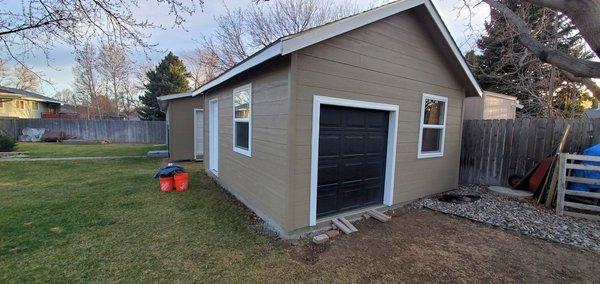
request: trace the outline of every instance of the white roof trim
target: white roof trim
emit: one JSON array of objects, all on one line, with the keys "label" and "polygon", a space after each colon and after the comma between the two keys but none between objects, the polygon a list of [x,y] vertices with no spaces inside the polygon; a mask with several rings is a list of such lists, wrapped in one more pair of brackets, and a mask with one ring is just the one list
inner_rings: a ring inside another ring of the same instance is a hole
[{"label": "white roof trim", "polygon": [[182,93],[172,94],[160,96],[156,99],[163,101],[164,101],[181,98],[193,96],[191,92],[185,92],[187,93]]},{"label": "white roof trim", "polygon": [[[465,60],[437,11],[430,0],[405,0],[395,2],[343,19],[293,35],[282,38],[271,45],[258,52],[244,61],[230,69],[218,77],[192,92],[187,95],[195,96],[204,92],[220,84],[245,71],[275,57],[285,55],[325,40],[407,10],[420,5],[424,5],[433,19],[436,25],[442,34],[469,80],[481,97],[482,91],[475,79]],[[180,97],[169,97],[174,95],[160,96],[165,100],[178,98]]]},{"label": "white roof trim", "polygon": [[230,69],[215,79],[209,82],[198,89],[192,92],[192,96],[195,96],[224,82],[241,73],[266,61],[277,56],[282,55],[282,45],[280,40],[258,52],[239,64]]},{"label": "white roof trim", "polygon": [[283,55],[288,54],[344,33],[361,27],[420,5],[428,1],[420,0],[406,0],[395,2],[346,18],[296,34],[288,36],[283,38]]}]

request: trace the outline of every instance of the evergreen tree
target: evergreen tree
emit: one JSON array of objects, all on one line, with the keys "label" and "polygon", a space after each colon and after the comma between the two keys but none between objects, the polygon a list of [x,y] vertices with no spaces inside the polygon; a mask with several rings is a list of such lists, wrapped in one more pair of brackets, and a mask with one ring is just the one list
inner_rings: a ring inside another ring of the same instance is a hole
[{"label": "evergreen tree", "polygon": [[143,120],[165,120],[165,115],[160,109],[158,104],[157,97],[170,94],[185,92],[189,90],[189,86],[188,77],[190,76],[181,60],[171,52],[169,52],[156,68],[146,73],[148,81],[144,86],[146,90],[144,95],[140,97],[143,105],[138,112],[140,116]]},{"label": "evergreen tree", "polygon": [[[582,104],[587,101],[591,104],[594,99],[590,98],[590,93],[578,83],[572,82],[558,69],[537,59],[530,51],[520,44],[513,29],[501,14],[492,8],[489,21],[485,25],[486,32],[477,42],[477,47],[482,53],[478,55],[474,52],[467,53],[467,58],[479,82],[483,89],[517,97],[525,107],[518,114],[547,117],[580,115],[583,111]],[[508,0],[502,0],[506,5],[526,21],[530,26],[535,37],[542,43],[579,58],[590,59],[593,55],[585,49],[585,43],[574,27],[566,17],[558,12],[522,1]]]}]

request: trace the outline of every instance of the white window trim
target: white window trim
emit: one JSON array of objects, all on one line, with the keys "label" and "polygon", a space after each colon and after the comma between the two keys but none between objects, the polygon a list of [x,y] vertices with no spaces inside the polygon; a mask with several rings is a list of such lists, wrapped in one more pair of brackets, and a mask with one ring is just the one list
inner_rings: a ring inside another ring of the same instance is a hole
[{"label": "white window trim", "polygon": [[[233,151],[246,156],[251,157],[252,141],[252,117],[253,113],[252,108],[252,84],[248,84],[239,87],[233,90],[232,95],[232,117],[233,119],[232,124],[233,132],[232,139]],[[243,90],[247,90],[250,96],[249,106],[249,110],[250,114],[249,118],[235,118],[235,104],[234,100],[235,98],[235,94]],[[249,127],[248,140],[248,149],[244,149],[242,148],[236,147],[236,131],[235,122],[248,122]]]},{"label": "white window trim", "polygon": [[314,95],[313,100],[312,125],[311,156],[311,174],[310,189],[309,226],[315,226],[317,221],[316,215],[317,199],[318,163],[319,143],[320,121],[320,113],[321,105],[330,105],[368,109],[389,111],[388,135],[385,174],[384,197],[383,204],[389,206],[393,205],[393,199],[397,141],[398,129],[399,105],[335,98],[333,97],[318,96]]},{"label": "white window trim", "polygon": [[[423,92],[422,99],[421,108],[419,136],[418,145],[418,151],[417,158],[420,159],[428,158],[443,157],[444,153],[444,149],[446,128],[447,118],[448,98],[446,97],[424,93]],[[434,125],[424,124],[425,104],[427,99],[439,101],[444,102],[444,110],[443,125]],[[422,147],[423,131],[425,128],[432,129],[441,129],[440,147],[440,151],[430,152],[422,152]]]}]

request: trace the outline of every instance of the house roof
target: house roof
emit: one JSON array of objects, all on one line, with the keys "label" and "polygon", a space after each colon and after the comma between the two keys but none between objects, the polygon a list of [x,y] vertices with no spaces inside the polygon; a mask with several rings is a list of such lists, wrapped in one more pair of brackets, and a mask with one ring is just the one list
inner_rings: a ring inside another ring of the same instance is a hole
[{"label": "house roof", "polygon": [[0,86],[0,93],[7,94],[7,98],[14,99],[23,99],[35,101],[51,103],[56,104],[64,104],[63,102],[58,100],[35,93],[25,90],[13,88],[2,86]]},{"label": "house roof", "polygon": [[260,50],[194,91],[188,93],[167,95],[159,97],[159,100],[164,101],[191,96],[196,96],[205,92],[223,83],[245,71],[276,57],[283,56],[304,48],[369,24],[404,11],[420,6],[424,6],[432,18],[435,24],[441,33],[470,83],[480,97],[482,94],[482,90],[475,79],[465,60],[436,9],[430,0],[402,0],[394,2],[351,16],[291,35],[280,38],[268,46]]}]

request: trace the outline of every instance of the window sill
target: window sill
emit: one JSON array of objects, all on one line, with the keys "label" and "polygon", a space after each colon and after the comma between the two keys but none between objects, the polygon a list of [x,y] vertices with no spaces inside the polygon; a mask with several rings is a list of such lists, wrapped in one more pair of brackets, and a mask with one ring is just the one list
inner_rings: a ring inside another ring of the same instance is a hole
[{"label": "window sill", "polygon": [[420,159],[432,158],[443,157],[443,152],[426,152],[422,153],[418,153],[418,154],[417,158]]},{"label": "window sill", "polygon": [[234,152],[250,157],[251,157],[251,153],[250,149],[246,149],[240,148],[234,146],[233,149]]}]

